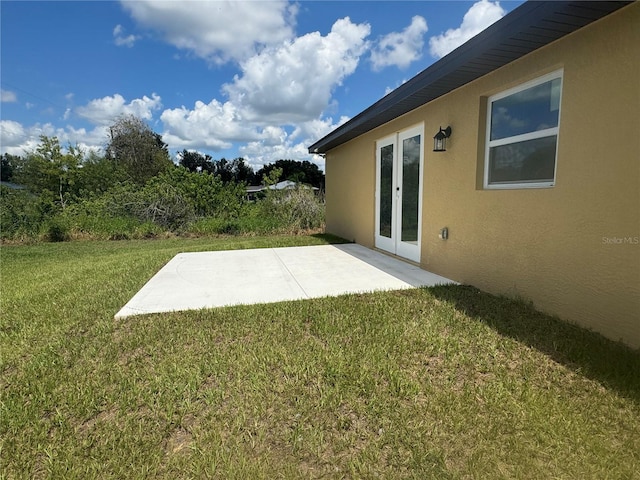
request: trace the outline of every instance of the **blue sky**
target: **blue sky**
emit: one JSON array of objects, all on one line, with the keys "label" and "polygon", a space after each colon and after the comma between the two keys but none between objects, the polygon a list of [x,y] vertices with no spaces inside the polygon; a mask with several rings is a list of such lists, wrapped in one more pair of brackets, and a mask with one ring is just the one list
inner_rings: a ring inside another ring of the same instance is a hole
[{"label": "blue sky", "polygon": [[299,1],[121,1],[61,2],[1,1],[1,68],[0,153],[21,154],[37,145],[40,135],[57,136],[63,144],[76,144],[85,149],[99,149],[106,143],[108,127],[122,114],[134,114],[144,119],[168,143],[172,154],[185,149],[210,154],[214,159],[244,157],[255,168],[282,158],[313,161],[323,168],[322,158],[309,155],[306,148],[523,2],[515,1]]}]

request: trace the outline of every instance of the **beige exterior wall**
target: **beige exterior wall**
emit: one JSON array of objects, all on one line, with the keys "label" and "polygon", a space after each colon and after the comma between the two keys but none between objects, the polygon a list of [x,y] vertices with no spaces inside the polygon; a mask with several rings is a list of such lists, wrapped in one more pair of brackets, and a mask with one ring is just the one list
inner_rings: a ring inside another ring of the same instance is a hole
[{"label": "beige exterior wall", "polygon": [[[498,70],[339,147],[327,153],[327,231],[370,247],[374,245],[375,140],[424,121],[425,129],[425,155],[421,266],[427,270],[493,293],[517,296],[533,301],[537,308],[640,348],[640,56],[640,3],[636,3]],[[556,180],[555,187],[535,189],[487,190],[482,188],[487,97],[559,69],[564,69]],[[453,131],[446,153],[431,152],[431,138],[441,126],[452,125]],[[443,241],[438,238],[440,228],[449,227],[449,240]]]}]

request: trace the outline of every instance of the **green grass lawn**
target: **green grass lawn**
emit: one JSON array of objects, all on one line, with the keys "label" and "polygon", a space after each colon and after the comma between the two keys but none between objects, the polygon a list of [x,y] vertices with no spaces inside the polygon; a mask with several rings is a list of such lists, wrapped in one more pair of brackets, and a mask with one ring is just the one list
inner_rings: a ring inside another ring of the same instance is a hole
[{"label": "green grass lawn", "polygon": [[539,313],[525,303],[494,297],[463,285],[171,314],[150,315],[115,321],[112,317],[161,266],[178,252],[327,243],[333,239],[320,236],[223,239],[182,239],[110,242],[81,242],[1,247],[0,392],[0,478],[270,478],[354,478],[479,479],[510,478],[640,479],[640,354],[596,335]]}]

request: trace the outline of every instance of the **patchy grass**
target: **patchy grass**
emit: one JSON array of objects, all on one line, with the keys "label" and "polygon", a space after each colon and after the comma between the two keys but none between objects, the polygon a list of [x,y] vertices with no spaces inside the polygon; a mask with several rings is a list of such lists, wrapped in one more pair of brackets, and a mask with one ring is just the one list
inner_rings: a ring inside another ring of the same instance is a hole
[{"label": "patchy grass", "polygon": [[327,243],[335,239],[320,236],[225,239],[179,239],[115,242],[87,242],[1,247],[0,392],[0,478],[541,478],[636,478],[640,469],[640,354],[596,335],[539,313],[526,304],[485,294],[469,287],[455,286],[147,316],[114,321],[113,314],[176,252]]}]

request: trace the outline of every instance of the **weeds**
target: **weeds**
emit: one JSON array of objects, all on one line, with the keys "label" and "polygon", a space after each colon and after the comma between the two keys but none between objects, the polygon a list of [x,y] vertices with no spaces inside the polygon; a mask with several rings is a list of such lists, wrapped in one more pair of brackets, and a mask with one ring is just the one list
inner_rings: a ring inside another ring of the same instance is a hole
[{"label": "weeds", "polygon": [[266,197],[254,202],[247,202],[243,185],[224,184],[214,175],[191,173],[182,168],[175,168],[152,179],[141,187],[132,183],[121,183],[102,193],[71,201],[63,209],[45,194],[35,196],[23,190],[13,191],[4,186],[0,187],[0,240],[7,242],[38,240],[57,242],[73,239],[133,239],[162,237],[168,234],[181,235],[240,235],[295,234],[302,232],[321,231],[324,225],[324,200],[307,187],[281,191],[268,190]]}]

